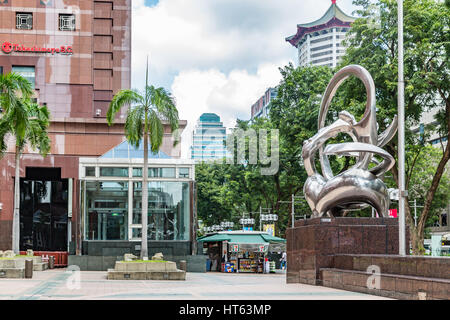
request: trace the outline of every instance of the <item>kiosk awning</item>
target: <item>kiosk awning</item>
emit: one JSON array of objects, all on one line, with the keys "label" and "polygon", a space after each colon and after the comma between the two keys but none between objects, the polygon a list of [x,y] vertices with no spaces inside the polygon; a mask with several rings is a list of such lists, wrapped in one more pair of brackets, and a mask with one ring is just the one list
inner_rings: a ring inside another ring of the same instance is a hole
[{"label": "kiosk awning", "polygon": [[260,245],[272,243],[284,243],[287,241],[282,238],[272,236],[268,234],[261,233],[253,234],[247,234],[243,233],[237,234],[233,234],[219,233],[209,236],[203,237],[196,239],[200,242],[211,242],[226,241],[232,244],[251,244]]}]

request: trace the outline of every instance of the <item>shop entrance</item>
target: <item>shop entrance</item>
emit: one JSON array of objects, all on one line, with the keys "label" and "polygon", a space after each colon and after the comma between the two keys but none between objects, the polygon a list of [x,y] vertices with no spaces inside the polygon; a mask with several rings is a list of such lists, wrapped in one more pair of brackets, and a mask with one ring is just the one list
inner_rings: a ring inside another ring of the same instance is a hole
[{"label": "shop entrance", "polygon": [[26,168],[26,177],[20,179],[20,250],[24,251],[30,249],[37,251],[67,251],[68,194],[68,179],[61,179],[61,168]]}]

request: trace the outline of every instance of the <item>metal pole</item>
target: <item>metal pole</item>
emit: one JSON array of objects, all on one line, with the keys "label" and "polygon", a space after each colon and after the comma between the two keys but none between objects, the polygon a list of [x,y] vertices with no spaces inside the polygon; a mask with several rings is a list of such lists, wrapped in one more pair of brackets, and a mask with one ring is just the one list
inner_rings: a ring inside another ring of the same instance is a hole
[{"label": "metal pole", "polygon": [[259,217],[260,223],[260,231],[262,231],[262,223],[261,216],[262,212],[262,208],[260,205],[260,213]]},{"label": "metal pole", "polygon": [[403,56],[403,0],[398,0],[398,75],[398,155],[399,177],[399,252],[400,255],[406,255],[405,234],[405,197],[407,196],[405,188],[405,147],[404,142],[405,138],[404,129],[404,91]]},{"label": "metal pole", "polygon": [[417,227],[417,208],[416,199],[414,199],[414,215],[415,227]]},{"label": "metal pole", "polygon": [[294,223],[295,219],[294,215],[296,214],[294,213],[295,207],[295,201],[294,194],[292,194],[291,197],[291,208],[292,224],[292,228],[294,228]]}]

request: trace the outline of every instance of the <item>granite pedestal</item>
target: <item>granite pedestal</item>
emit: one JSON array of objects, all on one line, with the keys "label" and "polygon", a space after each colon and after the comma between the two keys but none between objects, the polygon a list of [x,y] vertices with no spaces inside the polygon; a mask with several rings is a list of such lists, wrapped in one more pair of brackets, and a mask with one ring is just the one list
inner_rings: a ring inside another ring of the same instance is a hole
[{"label": "granite pedestal", "polygon": [[[362,218],[338,217],[334,218],[322,217],[295,221],[294,227],[286,230],[287,248],[287,283],[302,283],[316,285],[322,284],[320,268],[333,268],[333,257],[338,254],[376,254],[393,255],[398,254],[398,218]],[[409,244],[409,232],[405,236]]]}]

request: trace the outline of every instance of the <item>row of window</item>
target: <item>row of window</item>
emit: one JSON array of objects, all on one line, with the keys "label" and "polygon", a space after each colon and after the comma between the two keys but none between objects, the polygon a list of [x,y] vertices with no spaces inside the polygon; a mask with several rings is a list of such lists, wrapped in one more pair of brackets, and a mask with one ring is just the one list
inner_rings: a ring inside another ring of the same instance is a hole
[{"label": "row of window", "polygon": [[333,57],[328,57],[324,58],[315,60],[312,61],[313,64],[319,63],[327,61],[329,61],[333,60]]},{"label": "row of window", "polygon": [[[129,177],[129,167],[100,167],[99,173],[100,177]],[[176,172],[175,168],[171,167],[166,167],[164,168],[148,168],[148,177],[157,178],[176,178]],[[189,168],[185,167],[180,167],[178,170],[178,178],[189,178]],[[96,177],[95,167],[85,167],[85,177]],[[132,168],[132,177],[142,177],[143,168]]]},{"label": "row of window", "polygon": [[[16,12],[16,29],[25,30],[29,30],[33,29],[33,13],[21,12]],[[61,31],[74,31],[76,27],[75,18],[75,14],[68,14],[64,13],[58,15],[58,29]]]}]

